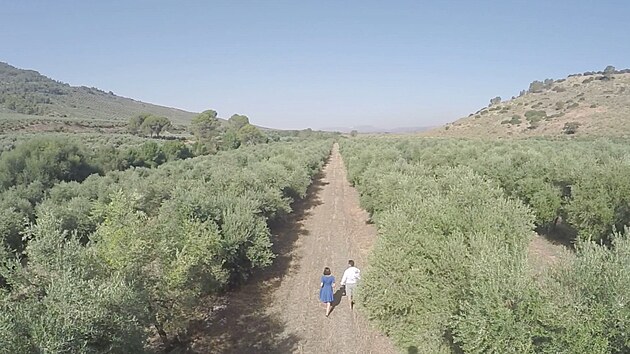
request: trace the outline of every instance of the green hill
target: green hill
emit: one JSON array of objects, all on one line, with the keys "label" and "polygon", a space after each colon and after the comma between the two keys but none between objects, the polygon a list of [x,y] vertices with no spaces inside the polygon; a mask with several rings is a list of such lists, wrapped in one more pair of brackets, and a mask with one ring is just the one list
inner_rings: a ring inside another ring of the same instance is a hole
[{"label": "green hill", "polygon": [[39,122],[43,124],[64,124],[68,121],[82,121],[107,126],[119,126],[133,116],[140,113],[148,113],[169,118],[175,124],[187,124],[196,113],[142,102],[127,98],[118,96],[111,92],[106,92],[96,88],[71,86],[65,83],[51,79],[35,71],[19,69],[5,63],[0,62],[0,118],[5,128],[8,126],[15,127],[15,121],[28,122]]},{"label": "green hill", "polygon": [[504,102],[500,102],[500,98],[494,99],[490,105],[464,118],[427,132],[426,135],[437,136],[468,137],[509,137],[585,135],[596,136],[630,136],[630,127],[627,123],[630,118],[630,70],[618,71],[609,66],[605,71],[571,75],[565,79],[537,81],[532,82],[528,90],[522,91],[520,95]]}]

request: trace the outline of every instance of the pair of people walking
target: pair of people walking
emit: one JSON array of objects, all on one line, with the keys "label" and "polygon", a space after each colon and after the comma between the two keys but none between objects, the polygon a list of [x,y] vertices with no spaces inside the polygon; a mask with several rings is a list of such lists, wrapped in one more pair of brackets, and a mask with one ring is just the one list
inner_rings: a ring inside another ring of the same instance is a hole
[{"label": "pair of people walking", "polygon": [[[325,267],[321,279],[320,292],[319,297],[321,302],[326,304],[326,317],[328,317],[331,311],[334,300],[335,277],[332,275],[329,267]],[[360,279],[360,270],[356,267],[353,260],[348,260],[348,267],[344,272],[341,282],[341,286],[344,288],[349,301],[350,307],[352,310],[354,302],[353,297],[355,292],[357,283]]]}]

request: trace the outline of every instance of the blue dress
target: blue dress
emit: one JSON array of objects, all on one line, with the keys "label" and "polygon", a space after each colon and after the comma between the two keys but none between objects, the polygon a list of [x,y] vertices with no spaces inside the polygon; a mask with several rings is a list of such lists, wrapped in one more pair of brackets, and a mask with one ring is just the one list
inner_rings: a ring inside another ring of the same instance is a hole
[{"label": "blue dress", "polygon": [[321,282],[323,283],[323,287],[320,290],[320,301],[326,303],[332,303],[334,299],[333,293],[333,289],[332,285],[335,281],[335,280],[334,276],[325,276],[325,275],[321,277]]}]

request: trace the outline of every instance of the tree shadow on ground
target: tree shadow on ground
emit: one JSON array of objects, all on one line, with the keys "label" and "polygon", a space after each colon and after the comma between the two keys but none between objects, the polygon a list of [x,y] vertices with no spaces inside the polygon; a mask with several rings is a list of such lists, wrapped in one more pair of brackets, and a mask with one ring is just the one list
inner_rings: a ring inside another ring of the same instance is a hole
[{"label": "tree shadow on ground", "polygon": [[314,207],[323,204],[317,195],[326,183],[321,172],[315,177],[304,199],[296,201],[292,206],[293,212],[283,221],[270,225],[272,235],[273,251],[277,256],[270,267],[255,272],[247,282],[214,302],[224,304],[217,306],[209,305],[209,313],[205,320],[191,325],[191,340],[186,349],[180,347],[176,353],[289,353],[297,350],[300,339],[297,335],[284,333],[285,325],[280,317],[265,310],[271,304],[273,291],[281,284],[285,276],[296,271],[298,260],[295,253],[295,243],[300,237],[307,236],[309,232],[303,227],[303,222],[310,214]]},{"label": "tree shadow on ground", "polygon": [[577,230],[568,224],[562,223],[547,225],[536,228],[535,231],[549,242],[555,245],[561,245],[565,247],[569,250],[575,250],[575,241],[577,237]]}]

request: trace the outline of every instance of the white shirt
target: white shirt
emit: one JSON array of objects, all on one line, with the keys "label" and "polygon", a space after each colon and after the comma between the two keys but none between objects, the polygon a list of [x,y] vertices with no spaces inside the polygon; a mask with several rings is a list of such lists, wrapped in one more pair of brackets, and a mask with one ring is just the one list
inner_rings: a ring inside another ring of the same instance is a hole
[{"label": "white shirt", "polygon": [[344,272],[341,282],[342,286],[343,285],[347,283],[350,284],[358,283],[357,282],[360,278],[360,270],[357,268],[352,266],[352,267],[347,268]]}]

